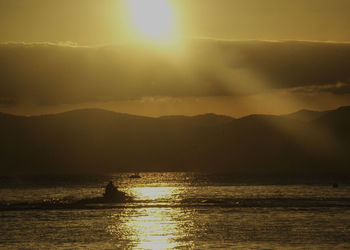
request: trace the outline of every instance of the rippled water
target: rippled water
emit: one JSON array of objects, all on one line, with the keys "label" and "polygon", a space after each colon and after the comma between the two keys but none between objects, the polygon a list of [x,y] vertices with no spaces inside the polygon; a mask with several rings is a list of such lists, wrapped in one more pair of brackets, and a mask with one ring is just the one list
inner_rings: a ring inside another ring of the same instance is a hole
[{"label": "rippled water", "polygon": [[[0,248],[88,248],[97,249],[133,248],[146,249],[189,248],[199,249],[212,248],[273,249],[290,248],[311,249],[350,248],[350,186],[342,183],[339,188],[333,188],[327,183],[322,183],[283,185],[255,184],[236,179],[232,176],[189,173],[141,173],[142,179],[131,179],[128,174],[118,174],[110,176],[15,177],[0,178]],[[133,202],[117,204],[98,204],[81,207],[70,206],[76,201],[84,198],[102,195],[103,188],[111,178],[123,192],[124,191],[134,198]]]}]

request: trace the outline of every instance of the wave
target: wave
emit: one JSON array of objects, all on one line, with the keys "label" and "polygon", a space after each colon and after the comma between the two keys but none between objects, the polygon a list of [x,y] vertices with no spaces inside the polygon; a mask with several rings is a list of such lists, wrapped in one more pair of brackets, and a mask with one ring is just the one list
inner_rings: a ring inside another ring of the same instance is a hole
[{"label": "wave", "polygon": [[[350,209],[350,198],[329,198],[325,199],[295,198],[250,198],[252,199],[242,198],[235,199],[229,198],[206,199],[200,198],[196,199],[196,198],[177,200],[129,200],[124,202],[116,203],[91,202],[85,203],[86,199],[76,200],[72,197],[68,197],[63,199],[53,199],[31,202],[17,202],[13,203],[1,201],[0,204],[0,211],[34,210],[56,210],[63,209],[67,210],[74,209],[101,209],[124,208],[137,208],[160,207],[180,207],[184,208],[189,207],[222,208],[306,208],[341,208]],[[88,200],[98,199],[98,197],[97,197]]]}]

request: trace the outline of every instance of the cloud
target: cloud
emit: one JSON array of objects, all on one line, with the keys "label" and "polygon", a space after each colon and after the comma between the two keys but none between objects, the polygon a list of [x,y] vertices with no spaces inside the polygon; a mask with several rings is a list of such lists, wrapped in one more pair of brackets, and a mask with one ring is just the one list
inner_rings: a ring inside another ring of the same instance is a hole
[{"label": "cloud", "polygon": [[342,95],[346,94],[350,94],[350,83],[342,83],[340,82],[335,84],[321,85],[315,85],[305,86],[288,89],[289,92],[296,93],[315,94],[327,92],[326,93],[338,94]]},{"label": "cloud", "polygon": [[328,92],[335,94],[349,93],[350,67],[350,43],[291,41],[226,41],[205,39],[189,41],[185,47],[173,54],[152,48],[144,48],[134,45],[83,47],[69,42],[57,44],[47,43],[0,43],[0,103],[8,105],[27,102],[41,105],[76,104],[87,102],[101,102],[140,99],[144,97],[192,97],[229,96],[246,95],[267,92],[274,89],[284,89],[296,92],[304,91],[309,93]]}]

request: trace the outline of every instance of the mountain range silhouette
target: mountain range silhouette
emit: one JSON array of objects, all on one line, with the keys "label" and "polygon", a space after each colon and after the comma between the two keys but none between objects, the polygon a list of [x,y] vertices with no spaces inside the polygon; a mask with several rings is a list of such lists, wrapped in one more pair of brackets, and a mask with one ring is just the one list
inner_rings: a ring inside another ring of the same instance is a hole
[{"label": "mountain range silhouette", "polygon": [[265,176],[270,175],[304,175],[308,176],[337,174],[342,175],[350,173],[350,106],[322,112],[304,110],[288,115],[251,115],[237,119],[223,115],[207,114],[192,116],[166,116],[155,118],[132,115],[97,109],[76,110],[63,113],[28,117],[0,113],[0,174],[71,173],[105,173],[123,171],[133,172],[150,171],[196,171],[227,172],[241,174]]}]

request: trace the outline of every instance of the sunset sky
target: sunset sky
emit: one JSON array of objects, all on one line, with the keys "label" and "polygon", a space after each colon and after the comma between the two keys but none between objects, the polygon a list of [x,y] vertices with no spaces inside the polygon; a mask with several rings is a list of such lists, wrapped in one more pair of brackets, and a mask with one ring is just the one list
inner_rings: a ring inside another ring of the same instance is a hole
[{"label": "sunset sky", "polygon": [[0,111],[25,115],[57,112],[79,108],[98,107],[120,112],[151,116],[209,113],[225,114],[237,117],[253,113],[264,113],[277,114],[293,112],[304,108],[317,110],[332,109],[342,105],[350,105],[350,0],[297,0],[293,1],[267,0],[63,0],[0,0]]}]

